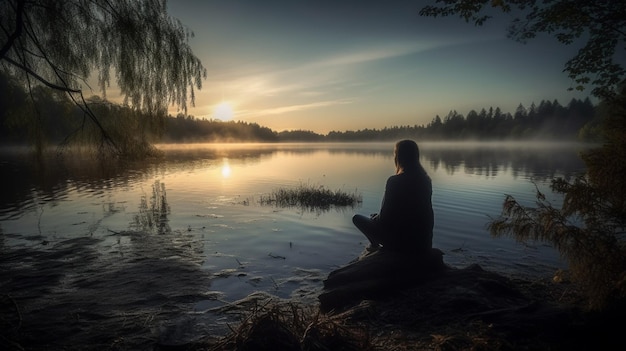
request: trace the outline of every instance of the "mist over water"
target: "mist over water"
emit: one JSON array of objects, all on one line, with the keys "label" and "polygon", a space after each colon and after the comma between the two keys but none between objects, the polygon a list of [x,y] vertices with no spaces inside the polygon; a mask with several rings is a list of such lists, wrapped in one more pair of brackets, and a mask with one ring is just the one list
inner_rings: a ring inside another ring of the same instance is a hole
[{"label": "mist over water", "polygon": [[[295,144],[226,144],[160,145],[166,156],[161,160],[123,164],[100,164],[88,159],[51,157],[38,163],[19,153],[2,153],[1,172],[7,175],[0,205],[0,246],[4,259],[0,261],[3,269],[10,267],[33,284],[4,285],[14,295],[24,294],[39,304],[41,296],[65,302],[66,308],[85,308],[80,300],[94,294],[104,297],[88,308],[110,319],[113,310],[135,309],[139,316],[152,313],[161,327],[182,316],[204,319],[204,326],[220,327],[215,312],[256,292],[314,302],[328,273],[357,257],[367,244],[351,223],[353,213],[371,214],[379,210],[386,179],[394,172],[392,143]],[[485,225],[500,213],[505,194],[511,194],[524,204],[533,205],[536,187],[545,192],[556,206],[562,200],[548,190],[552,177],[571,177],[585,170],[578,153],[590,146],[581,144],[495,143],[422,143],[420,159],[433,181],[433,203],[435,214],[434,246],[443,250],[445,263],[459,268],[476,262],[486,269],[538,279],[549,276],[563,264],[553,249],[541,243],[520,244],[511,239],[492,239]],[[279,188],[297,187],[300,183],[360,193],[364,201],[356,208],[333,208],[328,211],[310,211],[300,208],[281,208],[260,205],[259,198]],[[175,306],[163,312],[163,304]]]}]

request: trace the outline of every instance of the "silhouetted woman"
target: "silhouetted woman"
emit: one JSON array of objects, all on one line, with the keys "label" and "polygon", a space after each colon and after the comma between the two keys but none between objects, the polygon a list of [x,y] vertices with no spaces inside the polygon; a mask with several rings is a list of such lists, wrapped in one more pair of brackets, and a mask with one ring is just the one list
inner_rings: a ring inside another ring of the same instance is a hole
[{"label": "silhouetted woman", "polygon": [[403,140],[395,143],[394,156],[396,174],[388,178],[382,203],[380,213],[368,217],[358,214],[353,217],[353,223],[369,240],[371,245],[367,249],[371,251],[376,250],[382,246],[386,250],[408,253],[428,253],[432,246],[432,241],[434,218],[431,199],[432,193],[432,187],[431,180],[419,161],[419,150],[417,144],[411,140]]}]

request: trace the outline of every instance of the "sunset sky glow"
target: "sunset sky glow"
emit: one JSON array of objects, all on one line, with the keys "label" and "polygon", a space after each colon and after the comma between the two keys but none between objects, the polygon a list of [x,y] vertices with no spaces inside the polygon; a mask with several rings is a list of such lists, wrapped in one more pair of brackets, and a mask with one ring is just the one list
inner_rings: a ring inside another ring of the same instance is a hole
[{"label": "sunset sky glow", "polygon": [[564,63],[576,53],[577,47],[563,45],[547,35],[522,44],[506,37],[506,26],[512,18],[503,14],[480,28],[455,17],[445,18],[420,17],[419,10],[430,1],[232,0],[171,0],[168,6],[170,15],[178,19],[196,34],[190,45],[209,72],[202,89],[196,93],[196,104],[187,113],[199,118],[221,118],[257,123],[277,131],[301,129],[322,133],[399,125],[426,125],[438,114],[443,119],[451,109],[465,115],[472,109],[498,107],[513,114],[520,103],[527,107],[542,100],[557,100],[564,106],[573,98],[585,99],[589,93],[567,91],[572,83],[563,71]]}]

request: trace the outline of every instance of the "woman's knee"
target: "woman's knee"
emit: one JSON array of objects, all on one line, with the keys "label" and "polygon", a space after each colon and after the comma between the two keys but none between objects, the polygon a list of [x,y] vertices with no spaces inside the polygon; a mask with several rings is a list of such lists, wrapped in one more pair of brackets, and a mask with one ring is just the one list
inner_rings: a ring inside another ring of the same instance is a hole
[{"label": "woman's knee", "polygon": [[352,221],[354,225],[358,226],[359,224],[364,222],[365,216],[359,214],[356,214],[352,217]]}]

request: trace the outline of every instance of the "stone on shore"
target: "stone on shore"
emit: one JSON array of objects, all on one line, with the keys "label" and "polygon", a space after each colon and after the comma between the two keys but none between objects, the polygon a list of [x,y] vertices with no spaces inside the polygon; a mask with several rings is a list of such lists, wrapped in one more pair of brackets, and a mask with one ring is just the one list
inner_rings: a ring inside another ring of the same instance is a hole
[{"label": "stone on shore", "polygon": [[324,282],[324,290],[319,297],[321,311],[327,311],[340,309],[363,300],[379,298],[404,288],[411,287],[435,278],[445,273],[449,268],[443,263],[443,253],[438,249],[432,248],[429,255],[420,255],[402,254],[382,249],[371,253],[365,253],[351,263],[330,273],[328,277]]}]

